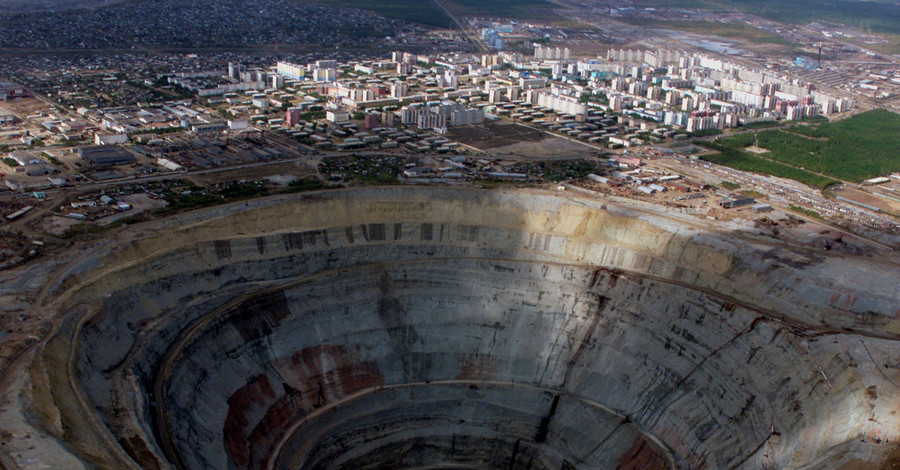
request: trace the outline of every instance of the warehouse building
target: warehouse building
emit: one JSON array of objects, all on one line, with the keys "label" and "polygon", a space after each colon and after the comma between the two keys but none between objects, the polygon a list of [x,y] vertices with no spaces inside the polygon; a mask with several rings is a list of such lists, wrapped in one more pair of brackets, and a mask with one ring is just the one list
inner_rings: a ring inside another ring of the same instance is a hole
[{"label": "warehouse building", "polygon": [[105,167],[132,163],[135,159],[129,152],[117,146],[93,146],[79,149],[79,153],[82,158],[88,161],[90,166]]}]

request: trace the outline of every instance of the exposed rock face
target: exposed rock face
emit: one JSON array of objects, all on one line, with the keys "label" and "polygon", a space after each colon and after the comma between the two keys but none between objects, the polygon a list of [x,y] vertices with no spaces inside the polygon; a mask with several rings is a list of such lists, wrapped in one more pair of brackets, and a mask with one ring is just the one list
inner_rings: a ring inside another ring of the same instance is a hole
[{"label": "exposed rock face", "polygon": [[35,417],[35,434],[50,435],[67,444],[56,451],[103,468],[435,468],[630,469],[837,468],[851,461],[879,461],[898,437],[900,294],[897,257],[828,257],[794,248],[748,241],[735,233],[715,233],[691,223],[580,198],[533,191],[493,192],[464,189],[374,188],[265,199],[193,213],[129,231],[88,250],[45,281],[45,304],[65,320],[32,359],[24,408]]}]

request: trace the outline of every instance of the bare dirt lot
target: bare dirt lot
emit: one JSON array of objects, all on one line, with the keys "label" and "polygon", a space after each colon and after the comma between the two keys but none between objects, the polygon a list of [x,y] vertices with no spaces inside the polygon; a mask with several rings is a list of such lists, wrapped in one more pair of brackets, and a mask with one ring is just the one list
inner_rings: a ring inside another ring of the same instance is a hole
[{"label": "bare dirt lot", "polygon": [[37,227],[42,231],[49,234],[57,236],[61,236],[69,229],[74,226],[83,224],[83,222],[71,218],[54,215],[52,215],[41,220]]},{"label": "bare dirt lot", "polygon": [[509,122],[492,122],[481,126],[463,127],[451,129],[447,136],[451,139],[498,156],[522,157],[527,158],[558,158],[563,159],[583,157],[587,154],[601,150],[589,145],[563,138],[534,129]]},{"label": "bare dirt lot", "polygon": [[537,142],[541,141],[547,134],[537,130],[511,123],[503,122],[494,122],[479,126],[466,126],[450,129],[449,138],[482,150],[486,150],[510,145],[524,141]]},{"label": "bare dirt lot", "polygon": [[747,151],[756,154],[763,154],[771,152],[767,149],[761,147],[755,146],[748,146],[743,149]]},{"label": "bare dirt lot", "polygon": [[131,205],[132,209],[128,211],[118,212],[98,220],[98,223],[105,224],[149,210],[153,210],[161,208],[167,205],[166,201],[153,197],[145,192],[124,196],[118,199],[121,202],[125,202]]},{"label": "bare dirt lot", "polygon": [[900,202],[885,197],[877,196],[873,194],[850,187],[844,186],[830,190],[835,196],[839,196],[858,203],[877,208],[882,211],[895,215],[900,215]]},{"label": "bare dirt lot", "polygon": [[533,142],[525,141],[502,147],[492,149],[491,152],[497,155],[502,155],[512,157],[551,159],[563,159],[582,158],[602,150],[573,141],[553,136],[549,136],[538,142]]},{"label": "bare dirt lot", "polygon": [[34,114],[39,111],[46,111],[53,110],[53,108],[47,104],[35,98],[21,98],[0,103],[0,109],[14,115],[20,119],[24,120],[26,116]]}]

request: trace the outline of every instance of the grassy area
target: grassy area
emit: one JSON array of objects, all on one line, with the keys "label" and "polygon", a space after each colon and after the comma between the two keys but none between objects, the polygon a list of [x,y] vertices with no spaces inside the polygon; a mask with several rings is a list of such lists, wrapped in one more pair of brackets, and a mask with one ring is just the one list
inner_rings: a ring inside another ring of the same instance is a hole
[{"label": "grassy area", "polygon": [[[857,182],[874,177],[900,171],[900,115],[882,110],[873,110],[839,121],[810,126],[793,125],[785,131],[779,130],[766,130],[756,134],[756,145],[770,150],[766,157],[787,164],[838,178]],[[752,145],[752,134],[742,134],[718,139],[718,144],[736,149]]]},{"label": "grassy area", "polygon": [[577,21],[567,20],[553,21],[551,24],[556,27],[574,30],[593,30],[597,29],[596,27],[588,24]]},{"label": "grassy area", "polygon": [[666,8],[677,8],[700,9],[719,9],[722,7],[716,3],[715,0],[656,0],[652,2],[652,6]]},{"label": "grassy area", "polygon": [[290,193],[316,190],[325,188],[328,186],[323,182],[316,178],[304,178],[290,182],[286,191],[286,192]]},{"label": "grassy area", "polygon": [[880,34],[885,40],[885,42],[874,43],[869,43],[857,38],[847,38],[846,41],[859,47],[874,51],[874,52],[884,54],[900,54],[900,33],[887,33],[883,32]]},{"label": "grassy area", "polygon": [[310,122],[325,118],[327,115],[327,111],[323,110],[314,110],[312,111],[307,111],[300,114],[298,119],[304,121],[308,121]]},{"label": "grassy area", "polygon": [[703,137],[708,136],[719,135],[723,133],[722,129],[714,128],[709,128],[711,129],[706,129],[693,132],[687,133],[689,136],[696,137]]},{"label": "grassy area", "polygon": [[389,169],[383,169],[362,176],[358,179],[364,183],[374,185],[391,185],[398,184],[397,174]]},{"label": "grassy area", "polygon": [[784,45],[794,45],[789,41],[775,33],[756,28],[747,24],[698,21],[676,20],[671,21],[639,18],[627,18],[622,21],[641,26],[651,26],[708,35],[715,35],[723,37],[745,40],[749,42]]},{"label": "grassy area", "polygon": [[[720,9],[741,11],[757,15],[779,22],[791,24],[804,24],[815,21],[823,21],[846,25],[864,32],[883,34],[888,43],[873,45],[860,43],[857,45],[885,53],[900,53],[900,9],[894,1],[886,0],[875,1],[865,0],[817,0],[813,6],[806,0],[702,0],[698,1],[684,0],[654,0],[646,6],[677,8]],[[721,30],[722,26],[716,26],[716,31],[698,31],[699,26],[682,26],[671,24],[669,28],[702,33],[715,34],[726,37],[742,37],[736,34],[750,34],[745,38],[754,42],[772,42],[776,44],[787,44],[787,41],[777,35],[769,36],[767,32],[757,33],[746,31],[731,33]],[[718,23],[708,23],[714,25]]]},{"label": "grassy area", "polygon": [[46,159],[49,162],[55,165],[61,165],[61,162],[56,157],[51,154],[47,152],[42,152],[42,157]]},{"label": "grassy area", "polygon": [[18,162],[12,158],[8,157],[4,157],[2,160],[5,164],[11,167],[15,167],[19,166]]},{"label": "grassy area", "polygon": [[824,116],[820,115],[816,116],[813,116],[807,117],[801,120],[801,122],[811,124],[818,124],[828,122],[828,118]]},{"label": "grassy area", "polygon": [[516,173],[539,174],[544,178],[548,180],[557,182],[569,179],[578,178],[584,178],[589,174],[597,170],[597,164],[579,158],[578,160],[565,160],[529,163],[523,163],[513,166],[510,171]]},{"label": "grassy area", "polygon": [[783,125],[783,121],[757,121],[759,122],[750,123],[744,126],[747,129],[763,129],[768,128],[779,127]]},{"label": "grassy area", "polygon": [[822,219],[822,216],[818,212],[800,207],[795,205],[790,205],[789,208],[794,211],[805,215],[813,218]]},{"label": "grassy area", "polygon": [[812,187],[822,189],[838,181],[793,167],[755,156],[741,150],[716,143],[702,143],[700,144],[720,151],[720,154],[700,156],[703,160],[733,168],[738,170],[761,173],[795,180]]},{"label": "grassy area", "polygon": [[720,138],[715,141],[718,143],[729,147],[742,148],[753,145],[756,140],[755,135],[751,133],[741,133],[743,134],[738,134]]},{"label": "grassy area", "polygon": [[766,195],[760,192],[753,190],[745,190],[740,192],[743,194],[757,199],[759,199],[765,197],[766,197]]},{"label": "grassy area", "polygon": [[545,0],[493,0],[489,1],[479,0],[442,0],[448,9],[455,15],[468,16],[475,16],[496,17],[516,19],[549,20],[565,20],[555,13],[557,6]]},{"label": "grassy area", "polygon": [[442,28],[452,28],[456,24],[431,0],[424,1],[418,0],[393,0],[389,1],[373,0],[319,0],[323,3],[336,6],[363,9],[373,11],[381,15],[392,18],[425,24]]},{"label": "grassy area", "polygon": [[729,181],[725,180],[720,183],[721,187],[728,190],[735,190],[741,187],[739,184]]},{"label": "grassy area", "polygon": [[186,182],[182,184],[176,184],[161,193],[169,204],[165,207],[154,211],[154,215],[165,216],[187,210],[205,207],[254,197],[265,196],[269,194],[268,189],[262,184],[247,182],[235,182],[226,184],[213,188],[202,188]]},{"label": "grassy area", "polygon": [[895,2],[885,1],[829,0],[817,0],[813,6],[806,0],[720,0],[717,2],[724,7],[748,12],[781,22],[799,24],[815,21],[828,21],[842,24],[877,33],[900,33],[900,10]]}]

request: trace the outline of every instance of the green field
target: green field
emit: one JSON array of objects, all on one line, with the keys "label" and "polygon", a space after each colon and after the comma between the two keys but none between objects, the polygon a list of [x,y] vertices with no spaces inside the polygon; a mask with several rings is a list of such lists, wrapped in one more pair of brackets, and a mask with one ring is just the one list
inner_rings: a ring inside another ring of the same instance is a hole
[{"label": "green field", "polygon": [[456,24],[431,0],[393,0],[389,1],[379,0],[319,0],[320,3],[342,7],[355,8],[373,11],[386,17],[425,24],[442,28],[452,28]]},{"label": "green field", "polygon": [[559,7],[545,0],[442,0],[447,7],[454,15],[463,16],[475,16],[517,19],[546,20],[550,21],[563,19],[554,12]]},{"label": "green field", "polygon": [[824,21],[842,24],[877,33],[900,34],[900,10],[894,0],[817,0],[813,5],[807,0],[649,0],[643,5],[667,8],[688,8],[692,9],[741,11],[764,17],[777,22],[792,24],[801,24],[817,21]]},{"label": "green field", "polygon": [[[866,44],[856,40],[858,46],[889,54],[900,53],[900,8],[895,0],[816,0],[814,4],[807,0],[648,0],[641,5],[668,8],[682,8],[712,10],[740,11],[763,17],[777,22],[791,24],[804,24],[816,21],[847,25],[863,32],[882,34],[888,42],[879,44]],[[720,31],[709,33],[729,37],[741,37],[735,34]],[[672,25],[674,29],[689,31],[695,30],[693,26],[676,27]],[[757,42],[769,42],[765,36],[757,37]],[[779,39],[771,38],[773,42],[780,43]],[[753,34],[748,39],[753,40]]]},{"label": "green field", "polygon": [[718,144],[737,149],[753,144],[770,150],[764,157],[796,167],[855,182],[900,171],[900,115],[885,110],[872,110],[840,121],[808,126],[795,125],[783,130],[767,130],[752,134],[744,134],[718,139]]},{"label": "green field", "polygon": [[753,145],[755,143],[756,139],[755,135],[751,133],[742,133],[717,139],[716,143],[729,147],[736,148],[742,148]]},{"label": "green field", "polygon": [[837,182],[836,181],[813,173],[755,156],[739,149],[713,143],[703,143],[702,145],[721,151],[719,154],[701,156],[702,160],[730,167],[738,170],[765,174],[792,179],[812,187],[822,189]]},{"label": "green field", "polygon": [[794,205],[790,205],[789,208],[794,211],[805,215],[811,217],[815,218],[822,219],[822,216],[818,212]]},{"label": "green field", "polygon": [[625,18],[625,22],[640,26],[656,27],[707,35],[715,35],[728,38],[745,40],[751,42],[784,45],[796,45],[777,34],[753,27],[746,24],[680,20],[672,21],[637,18]]},{"label": "green field", "polygon": [[731,190],[735,190],[740,188],[741,187],[739,184],[729,181],[725,180],[720,183],[720,184],[724,189]]},{"label": "green field", "polygon": [[780,127],[785,124],[781,121],[759,121],[744,125],[744,129],[762,129],[769,128]]},{"label": "green field", "polygon": [[817,0],[813,5],[807,0],[719,0],[715,2],[726,8],[739,10],[765,17],[778,22],[800,24],[815,21],[826,21],[838,23],[877,33],[900,33],[900,9],[894,1],[829,0]]},{"label": "green field", "polygon": [[[894,1],[818,0],[813,7],[805,0],[650,0],[646,6],[733,10],[759,15],[779,22],[801,24],[813,21],[827,21],[855,27],[862,31],[885,34],[889,42],[874,48],[887,52],[896,51],[900,40],[900,9]],[[445,7],[453,14],[459,16],[477,16],[532,20],[561,21],[566,20],[556,13],[558,6],[546,0],[441,0]],[[455,23],[431,0],[317,0],[318,2],[337,6],[366,9],[388,17],[445,28],[452,28]],[[645,26],[657,26],[703,34],[713,34],[725,37],[742,39],[759,43],[795,46],[780,36],[748,25],[711,22],[669,21],[659,21]]]},{"label": "green field", "polygon": [[[517,19],[539,19],[551,21],[564,19],[555,14],[555,5],[545,0],[441,0],[445,7],[455,16],[478,16]],[[456,25],[433,0],[317,0],[321,3],[336,6],[370,10],[387,17],[444,28],[451,28]]]}]

